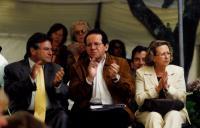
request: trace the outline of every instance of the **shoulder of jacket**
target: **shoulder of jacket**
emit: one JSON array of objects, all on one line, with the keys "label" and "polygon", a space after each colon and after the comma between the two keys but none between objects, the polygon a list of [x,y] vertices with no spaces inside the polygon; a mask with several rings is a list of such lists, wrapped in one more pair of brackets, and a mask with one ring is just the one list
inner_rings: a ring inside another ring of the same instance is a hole
[{"label": "shoulder of jacket", "polygon": [[182,67],[175,65],[168,65],[167,68],[173,71],[176,70],[183,70],[183,67]]},{"label": "shoulder of jacket", "polygon": [[16,68],[17,65],[17,67],[23,64],[24,62],[24,60],[20,60],[20,61],[13,62],[5,66],[5,68]]},{"label": "shoulder of jacket", "polygon": [[153,70],[153,67],[151,66],[144,66],[142,67],[138,69],[137,68],[137,72],[148,72]]}]

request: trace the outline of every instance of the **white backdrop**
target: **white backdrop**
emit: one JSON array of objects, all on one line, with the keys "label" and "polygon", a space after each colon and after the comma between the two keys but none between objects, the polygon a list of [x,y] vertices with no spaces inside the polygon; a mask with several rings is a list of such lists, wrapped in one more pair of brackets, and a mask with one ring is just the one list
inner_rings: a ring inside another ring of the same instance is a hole
[{"label": "white backdrop", "polygon": [[[0,18],[1,16],[0,25],[0,45],[3,47],[2,54],[8,59],[9,63],[23,58],[25,52],[25,48],[26,42],[29,36],[36,32],[47,32],[49,28],[52,24],[56,22],[60,22],[64,24],[68,29],[73,21],[80,19],[87,20],[92,27],[94,24],[97,4],[93,3],[91,4],[57,4],[30,2],[21,2],[14,0],[0,0]],[[115,2],[106,2],[102,5],[101,26],[104,31],[108,34],[110,40],[115,38],[120,39],[125,42],[128,56],[130,56],[131,51],[136,45],[141,44],[147,46],[153,38],[142,24],[134,17],[133,17],[125,0],[112,0]],[[170,27],[171,26],[173,30],[177,22],[177,10],[174,5],[173,8],[165,9],[160,8],[160,0],[146,0],[146,4],[151,5],[152,12],[153,10],[164,22],[164,24],[170,23]],[[194,57],[190,75],[190,79],[194,79],[198,76],[200,71],[199,68],[199,53],[200,33],[200,27],[198,30]],[[70,40],[68,37],[68,43]]]}]

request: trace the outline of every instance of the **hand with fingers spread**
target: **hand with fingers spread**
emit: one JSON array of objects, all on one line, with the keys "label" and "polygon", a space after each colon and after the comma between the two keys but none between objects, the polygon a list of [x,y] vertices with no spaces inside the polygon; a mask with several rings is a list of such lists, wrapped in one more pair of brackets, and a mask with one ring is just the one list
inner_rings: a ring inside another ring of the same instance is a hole
[{"label": "hand with fingers spread", "polygon": [[109,67],[109,75],[111,79],[117,79],[117,75],[119,71],[120,68],[118,64],[114,61],[113,61]]},{"label": "hand with fingers spread", "polygon": [[39,70],[42,66],[42,61],[37,61],[39,62],[36,62],[32,68],[32,70],[30,74],[30,75],[33,80],[35,79],[37,74]]},{"label": "hand with fingers spread", "polygon": [[53,81],[53,85],[54,87],[58,87],[60,84],[63,78],[64,74],[64,69],[62,68],[60,68],[56,73],[55,77]]},{"label": "hand with fingers spread", "polygon": [[88,80],[92,83],[94,79],[94,78],[96,75],[97,74],[98,62],[95,58],[92,58],[89,64],[88,69],[88,73],[87,80]]}]

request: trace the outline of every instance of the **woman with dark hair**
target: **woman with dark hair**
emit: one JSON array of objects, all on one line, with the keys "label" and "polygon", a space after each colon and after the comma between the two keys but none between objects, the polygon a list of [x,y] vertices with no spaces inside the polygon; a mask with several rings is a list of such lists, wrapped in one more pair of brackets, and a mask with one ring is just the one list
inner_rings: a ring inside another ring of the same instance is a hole
[{"label": "woman with dark hair", "polygon": [[[186,98],[186,89],[184,75],[184,71],[182,67],[171,65],[170,64],[173,58],[173,53],[172,48],[169,42],[161,40],[156,40],[151,42],[148,48],[146,59],[146,65],[136,71],[136,93],[135,97],[136,101],[139,106],[139,109],[143,107],[146,99],[162,98],[173,101],[173,100],[177,100],[185,104]],[[189,121],[189,117],[186,109],[183,104],[183,108],[179,110],[173,108],[168,111],[164,114],[157,111],[151,111],[147,110],[143,111],[140,109],[136,112],[136,117],[137,121],[143,124],[147,128],[181,128],[183,123]],[[158,108],[161,110],[166,109],[164,108]],[[168,104],[165,108],[171,106]],[[155,107],[157,106],[152,106]]]},{"label": "woman with dark hair", "polygon": [[59,54],[60,50],[63,47],[67,47],[63,44],[66,42],[68,34],[68,30],[67,29],[63,24],[59,23],[56,23],[52,25],[47,33],[47,36],[51,39],[52,45],[53,54],[52,58],[52,62],[60,63],[58,62],[61,61],[57,59],[57,55]]},{"label": "woman with dark hair", "polygon": [[108,52],[112,55],[119,57],[125,58],[126,60],[126,50],[124,42],[121,42],[123,41],[116,39],[114,39],[110,41],[109,46]]}]

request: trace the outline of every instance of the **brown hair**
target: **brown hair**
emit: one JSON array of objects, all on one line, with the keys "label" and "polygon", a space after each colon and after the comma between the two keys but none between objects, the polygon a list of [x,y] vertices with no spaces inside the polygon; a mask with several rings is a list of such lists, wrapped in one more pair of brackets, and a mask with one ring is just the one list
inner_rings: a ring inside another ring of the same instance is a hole
[{"label": "brown hair", "polygon": [[153,58],[156,54],[156,48],[163,45],[167,45],[169,49],[171,55],[170,58],[170,62],[172,62],[173,58],[173,50],[171,45],[168,41],[162,40],[155,40],[151,42],[148,48],[147,52],[146,61],[146,65],[151,66],[155,65],[154,64]]},{"label": "brown hair", "polygon": [[7,118],[8,124],[5,126],[1,128],[47,128],[45,124],[42,122],[38,120],[31,114],[25,111],[19,111],[15,113],[14,114]]}]

